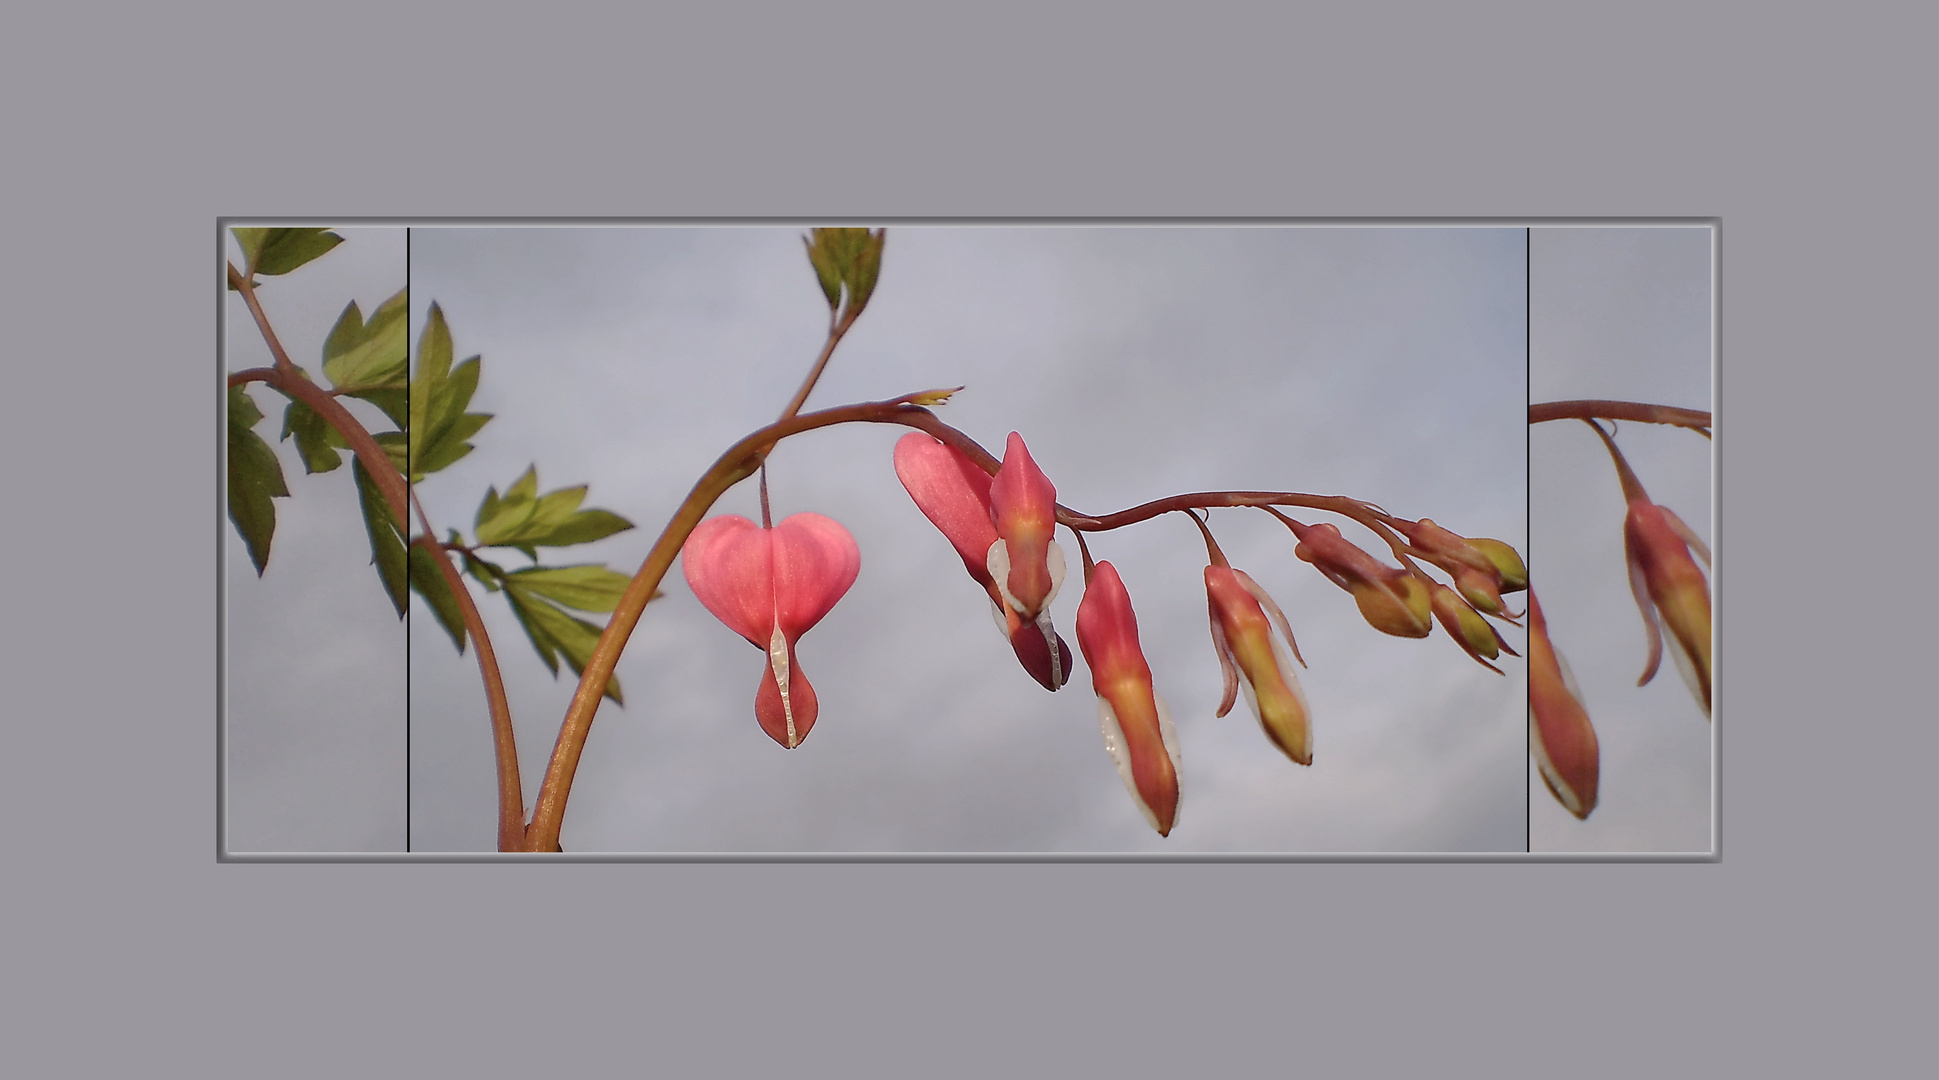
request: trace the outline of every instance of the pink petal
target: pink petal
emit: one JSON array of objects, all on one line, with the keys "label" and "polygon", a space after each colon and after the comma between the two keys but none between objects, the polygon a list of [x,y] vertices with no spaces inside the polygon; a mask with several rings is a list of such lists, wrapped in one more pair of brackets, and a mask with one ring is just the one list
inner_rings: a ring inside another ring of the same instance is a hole
[{"label": "pink petal", "polygon": [[783,633],[791,642],[820,621],[851,587],[859,574],[860,558],[857,543],[844,527],[824,515],[802,512],[785,519],[768,532],[772,541],[772,611]]},{"label": "pink petal", "polygon": [[998,538],[990,517],[990,477],[960,452],[921,432],[912,432],[897,442],[893,456],[897,475],[921,511],[945,535],[964,562],[967,570],[981,584],[991,584],[985,564],[987,551]]},{"label": "pink petal", "polygon": [[754,644],[765,649],[771,634],[774,613],[773,548],[765,530],[744,516],[728,515],[709,519],[697,526],[682,549],[683,572],[696,597],[716,618]]}]

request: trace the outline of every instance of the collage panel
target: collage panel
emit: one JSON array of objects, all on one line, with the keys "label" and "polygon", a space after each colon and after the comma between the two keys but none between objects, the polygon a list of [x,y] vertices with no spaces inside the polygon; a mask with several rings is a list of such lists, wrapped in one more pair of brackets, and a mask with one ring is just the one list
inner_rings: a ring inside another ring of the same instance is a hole
[{"label": "collage panel", "polygon": [[[383,526],[382,493],[359,480],[357,460],[337,428],[355,428],[377,440],[404,427],[406,228],[399,226],[299,227],[240,224],[222,230],[223,262],[241,286],[221,291],[221,368],[227,387],[225,440],[227,516],[221,524],[223,615],[220,851],[231,854],[403,852],[407,842],[407,646],[403,594],[376,564],[372,525]],[[394,529],[384,540],[386,561],[403,551]]]},{"label": "collage panel", "polygon": [[1530,434],[1531,498],[1530,572],[1552,646],[1570,676],[1560,688],[1532,665],[1532,694],[1550,707],[1532,718],[1532,730],[1549,732],[1547,768],[1531,763],[1530,841],[1534,853],[1710,854],[1716,850],[1716,726],[1712,719],[1710,549],[1715,543],[1714,443],[1707,437],[1714,403],[1717,228],[1709,224],[1537,227],[1531,234]]},{"label": "collage panel", "polygon": [[[893,226],[882,234],[802,227],[562,226],[414,227],[410,293],[420,379],[428,326],[447,331],[450,372],[479,356],[459,407],[467,450],[424,477],[416,489],[480,611],[514,719],[521,801],[534,805],[595,632],[688,493],[730,445],[783,415],[839,318],[864,303],[802,409],[915,397],[964,440],[960,447],[882,417],[791,434],[766,457],[769,522],[752,475],[707,508],[708,553],[671,564],[615,667],[624,704],[607,700],[585,738],[555,842],[566,853],[1067,855],[1523,853],[1527,848],[1526,685],[1521,625],[1484,620],[1468,602],[1521,612],[1512,583],[1464,537],[1492,539],[1494,554],[1526,550],[1526,232],[1519,227]],[[416,596],[411,620],[412,850],[486,852],[503,842],[489,702],[474,654],[456,652],[450,624]],[[1042,588],[1053,559],[1039,541],[1052,505],[1063,505],[1061,590]],[[1302,667],[1254,594],[1206,568],[1242,571],[1295,635]],[[778,579],[755,566],[781,552],[837,569]],[[812,727],[794,731],[780,682],[815,700]],[[1069,523],[1076,516],[1097,569],[1091,590]],[[816,609],[808,629],[773,616],[784,603]],[[1045,614],[1065,662],[1047,671]],[[1000,584],[987,559],[991,537],[1007,559]],[[1463,629],[1474,656],[1436,618]],[[605,527],[567,523],[595,511]]]}]

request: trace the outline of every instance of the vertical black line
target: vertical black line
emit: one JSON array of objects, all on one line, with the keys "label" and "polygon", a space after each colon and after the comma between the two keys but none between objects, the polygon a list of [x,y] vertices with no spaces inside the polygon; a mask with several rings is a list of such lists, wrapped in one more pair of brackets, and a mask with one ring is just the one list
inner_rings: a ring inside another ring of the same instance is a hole
[{"label": "vertical black line", "polygon": [[[1535,561],[1533,548],[1534,522],[1532,491],[1532,435],[1526,408],[1532,402],[1532,228],[1525,228],[1524,366],[1525,376],[1524,406],[1518,419],[1524,432],[1525,509],[1527,556],[1526,565],[1531,568]],[[1525,850],[1532,854],[1532,783],[1529,778],[1531,754],[1528,744],[1528,729],[1525,722],[1522,773],[1524,780],[1524,816]],[[1533,676],[1531,671],[1524,688],[1525,697],[1530,691]],[[1532,587],[1525,608],[1532,607]],[[1532,643],[1524,645],[1531,657],[1533,652]],[[1529,623],[1531,636],[1533,632],[1532,618]],[[1522,666],[1528,670],[1529,664],[1525,661]]]}]

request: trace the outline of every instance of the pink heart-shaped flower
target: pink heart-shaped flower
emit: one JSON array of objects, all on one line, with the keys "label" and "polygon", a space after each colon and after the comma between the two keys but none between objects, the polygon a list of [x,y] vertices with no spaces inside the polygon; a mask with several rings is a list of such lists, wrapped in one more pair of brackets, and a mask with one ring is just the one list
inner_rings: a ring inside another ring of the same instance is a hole
[{"label": "pink heart-shaped flower", "polygon": [[806,737],[818,714],[818,699],[794,659],[795,640],[821,620],[851,587],[859,572],[860,558],[857,543],[843,526],[822,514],[796,513],[770,529],[735,514],[709,519],[695,529],[683,547],[683,571],[698,600],[723,623],[769,654],[769,664],[757,693],[756,712],[764,731],[790,749]]}]

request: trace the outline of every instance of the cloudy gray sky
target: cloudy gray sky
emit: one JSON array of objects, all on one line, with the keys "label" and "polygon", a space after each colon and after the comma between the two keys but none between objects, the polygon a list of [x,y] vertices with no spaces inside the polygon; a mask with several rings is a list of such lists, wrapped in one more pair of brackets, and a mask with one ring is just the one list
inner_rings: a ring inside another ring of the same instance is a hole
[{"label": "cloudy gray sky", "polygon": [[[1621,539],[1625,507],[1608,453],[1586,425],[1572,421],[1536,425],[1530,432],[1532,517],[1530,567],[1556,647],[1570,663],[1597,731],[1602,763],[1598,809],[1579,823],[1556,803],[1531,770],[1530,844],[1537,851],[1699,851],[1711,849],[1711,728],[1667,656],[1657,677],[1646,687],[1635,686],[1647,657],[1643,622],[1630,593]],[[1707,228],[1536,228],[1531,239],[1530,399],[1612,398],[1704,409],[1712,408],[1711,233]],[[1707,541],[1712,541],[1711,443],[1685,429],[1622,423],[1616,440],[1653,500],[1673,510]],[[1719,692],[1717,716],[1723,722],[1728,700]]]},{"label": "cloudy gray sky", "polygon": [[[814,510],[844,522],[863,550],[859,582],[798,650],[823,703],[820,722],[801,748],[785,752],[758,730],[751,708],[763,656],[699,608],[676,568],[618,666],[630,705],[601,708],[574,790],[562,841],[568,851],[1520,851],[1526,842],[1525,685],[1519,662],[1502,678],[1475,665],[1441,633],[1421,642],[1384,637],[1361,622],[1350,598],[1293,556],[1291,534],[1260,512],[1220,511],[1211,522],[1229,556],[1279,599],[1299,633],[1315,720],[1316,764],[1302,769],[1280,756],[1241,706],[1214,720],[1221,679],[1207,631],[1202,542],[1183,518],[1150,522],[1094,540],[1126,578],[1157,684],[1179,722],[1183,762],[1180,823],[1167,840],[1145,825],[1104,752],[1086,669],[1054,696],[1027,679],[990,623],[985,598],[896,482],[889,455],[902,429],[852,426],[790,439],[770,459],[775,515]],[[1184,490],[1261,487],[1356,496],[1469,533],[1525,543],[1524,237],[1521,229],[892,228],[880,286],[808,408],[967,383],[941,415],[992,449],[1018,429],[1068,505],[1097,514]],[[543,488],[590,482],[590,500],[642,526],[598,544],[546,553],[549,564],[600,559],[630,574],[692,482],[725,446],[778,414],[819,348],[827,316],[793,227],[415,229],[411,256],[414,326],[434,299],[444,307],[460,357],[483,353],[483,382],[472,408],[497,414],[472,455],[419,488],[435,521],[469,531],[480,496],[538,462]],[[412,624],[413,844],[417,850],[487,850],[493,843],[492,758],[479,676],[420,609]],[[499,597],[482,601],[505,666],[530,800],[573,685],[544,671]],[[715,512],[759,516],[752,483],[728,493]],[[1053,607],[1067,640],[1081,591],[1073,582]]]}]

